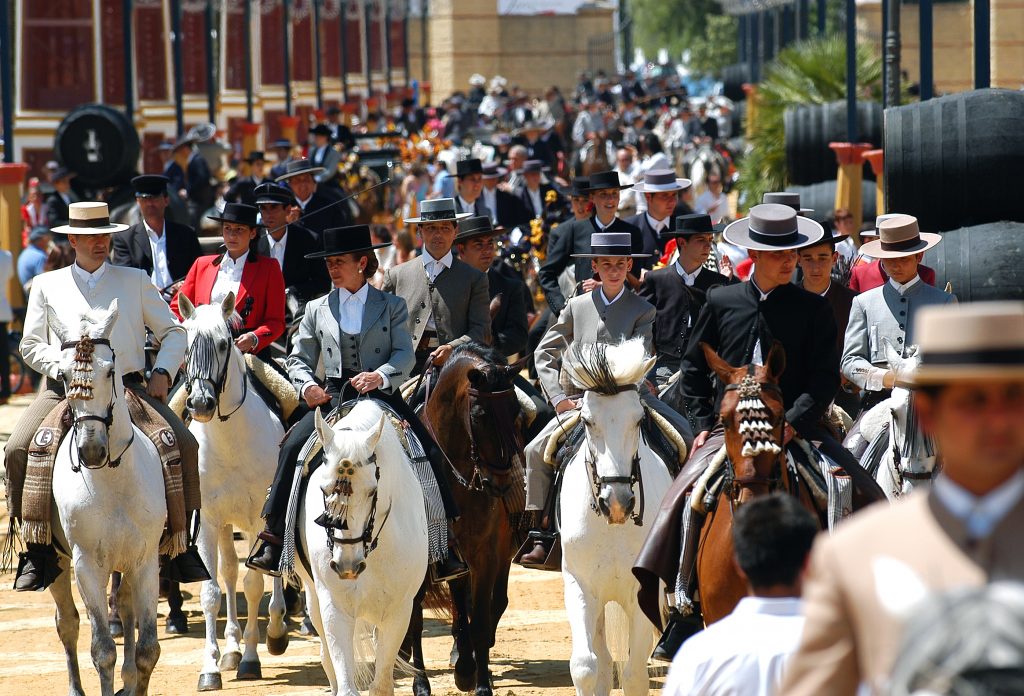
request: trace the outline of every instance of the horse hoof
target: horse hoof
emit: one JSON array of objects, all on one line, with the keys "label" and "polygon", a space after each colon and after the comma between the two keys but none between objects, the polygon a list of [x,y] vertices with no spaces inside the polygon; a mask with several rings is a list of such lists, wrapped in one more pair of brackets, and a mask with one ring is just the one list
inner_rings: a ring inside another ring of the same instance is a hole
[{"label": "horse hoof", "polygon": [[187,618],[184,614],[178,615],[168,616],[166,620],[166,633],[170,634],[181,635],[189,633],[189,626]]},{"label": "horse hoof", "polygon": [[485,685],[483,686],[479,686],[475,688],[474,696],[493,696],[493,691],[491,685]]},{"label": "horse hoof", "polygon": [[275,656],[284,654],[289,644],[289,636],[287,632],[282,635],[277,637],[267,635],[266,646],[269,654]]},{"label": "horse hoof", "polygon": [[225,671],[234,670],[238,668],[241,661],[242,656],[240,652],[229,652],[222,655],[218,664],[220,670]]},{"label": "horse hoof", "polygon": [[208,673],[206,674],[201,674],[198,683],[197,690],[201,692],[221,690],[222,688],[222,678],[220,673]]},{"label": "horse hoof", "polygon": [[476,665],[475,660],[471,655],[465,656],[460,655],[455,665],[454,670],[455,683],[458,690],[464,692],[473,691],[476,684]]},{"label": "horse hoof", "polygon": [[239,664],[235,679],[242,680],[257,680],[262,679],[261,664],[257,661],[244,661]]},{"label": "horse hoof", "polygon": [[118,620],[114,621],[113,620],[109,622],[110,633],[113,638],[122,637],[124,633],[122,621]]},{"label": "horse hoof", "polygon": [[431,689],[429,681],[425,676],[415,676],[413,683],[413,692],[414,696],[431,696]]},{"label": "horse hoof", "polygon": [[308,616],[303,619],[299,632],[301,636],[317,637],[318,634],[315,628],[312,624]]}]

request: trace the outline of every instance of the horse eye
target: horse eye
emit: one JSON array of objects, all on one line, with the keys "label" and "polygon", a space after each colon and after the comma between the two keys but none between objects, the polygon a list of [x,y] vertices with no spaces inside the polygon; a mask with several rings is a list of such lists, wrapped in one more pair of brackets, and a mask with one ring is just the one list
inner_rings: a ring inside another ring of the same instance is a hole
[{"label": "horse eye", "polygon": [[227,339],[218,339],[218,348],[222,349],[226,349],[228,347],[228,343]]}]

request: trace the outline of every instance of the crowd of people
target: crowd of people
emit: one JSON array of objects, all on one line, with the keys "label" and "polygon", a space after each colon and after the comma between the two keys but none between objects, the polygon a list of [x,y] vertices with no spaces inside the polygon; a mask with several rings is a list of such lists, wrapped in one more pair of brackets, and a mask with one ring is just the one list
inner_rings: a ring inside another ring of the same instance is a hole
[{"label": "crowd of people", "polygon": [[[526,508],[536,513],[538,528],[518,563],[550,570],[556,543],[554,473],[544,451],[558,415],[581,408],[581,395],[561,369],[566,346],[641,338],[655,362],[640,392],[644,405],[667,422],[691,454],[672,489],[684,500],[726,438],[719,410],[724,391],[708,349],[729,366],[773,364],[786,413],[781,444],[811,440],[861,488],[874,483],[824,420],[837,403],[853,418],[907,384],[920,384],[919,423],[936,437],[945,467],[931,494],[854,518],[832,538],[815,540],[818,525],[794,500],[775,494],[739,509],[734,528],[736,562],[751,591],[728,618],[705,630],[694,574],[702,517],[688,504],[676,532],[680,553],[674,605],[655,657],[675,661],[665,689],[673,694],[854,693],[859,682],[880,689],[893,667],[905,618],[885,604],[885,561],[904,564],[914,580],[937,591],[1022,576],[1012,540],[1024,506],[1021,354],[1024,347],[1024,312],[1019,305],[957,306],[922,259],[940,240],[907,215],[886,215],[858,231],[849,210],[833,211],[834,229],[811,221],[795,193],[771,193],[737,220],[725,189],[731,172],[712,168],[698,193],[668,151],[729,137],[732,122],[722,104],[691,110],[685,90],[668,80],[643,81],[628,73],[615,80],[585,76],[568,100],[555,87],[536,100],[499,78],[472,77],[471,88],[428,110],[411,103],[362,124],[342,124],[338,109],[310,128],[303,154],[288,140],[270,144],[276,155],[247,152],[236,173],[217,182],[190,137],[169,144],[166,170],[132,179],[138,223],[113,223],[106,203],[75,201],[71,173],[56,167],[47,185],[32,181],[24,208],[25,244],[16,269],[29,297],[21,353],[46,381],[10,439],[5,452],[9,486],[20,486],[33,436],[41,421],[66,394],[61,351],[47,327],[48,308],[67,319],[118,297],[120,314],[111,342],[135,389],[174,424],[184,458],[197,456],[193,438],[164,404],[184,358],[184,341],[175,338],[185,306],[225,303],[238,350],[255,355],[288,377],[300,399],[264,512],[267,525],[246,563],[271,575],[280,571],[284,516],[296,458],[313,431],[315,408],[371,393],[403,416],[425,448],[450,523],[460,515],[446,484],[445,456],[398,387],[408,379],[439,368],[468,342],[493,346],[503,357],[528,356],[531,378],[516,381],[537,405],[538,420],[526,449]],[[403,157],[394,185],[371,212],[346,197],[360,131],[401,133]],[[22,555],[16,589],[37,590],[53,580],[55,549],[33,542]],[[434,579],[449,581],[468,572],[450,528],[448,549],[434,559]],[[920,345],[924,368],[920,376],[901,374],[889,364],[887,349],[905,354]],[[220,250],[204,255],[198,227],[219,231]],[[187,201],[185,222],[171,216],[174,198]],[[147,327],[159,348],[147,362]]]}]

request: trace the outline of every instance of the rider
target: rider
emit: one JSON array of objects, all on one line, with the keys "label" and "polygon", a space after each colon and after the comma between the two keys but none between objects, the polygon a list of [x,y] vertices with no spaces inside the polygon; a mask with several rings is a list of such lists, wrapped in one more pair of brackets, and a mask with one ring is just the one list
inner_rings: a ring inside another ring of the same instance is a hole
[{"label": "rider", "polygon": [[[60,368],[61,352],[59,340],[48,331],[47,310],[53,311],[66,326],[73,326],[87,310],[106,309],[116,298],[119,314],[109,341],[124,374],[123,383],[161,415],[177,437],[183,466],[197,470],[198,445],[181,420],[164,404],[171,381],[185,355],[186,337],[145,271],[108,264],[112,233],[128,229],[126,225],[110,223],[107,204],[95,202],[71,203],[69,224],[55,228],[54,232],[66,234],[77,256],[74,265],[36,276],[30,293],[24,323],[24,334],[20,349],[26,364],[46,377],[43,389],[20,419],[5,448],[8,505],[11,519],[21,518],[21,497],[30,443],[43,419],[64,399],[65,388]],[[22,556],[14,588],[20,591],[44,589],[55,577],[56,553],[51,545],[29,544]],[[146,362],[144,351],[147,326],[161,344],[148,383],[143,379]]]},{"label": "rider", "polygon": [[[259,534],[260,543],[247,560],[247,566],[272,575],[279,575],[286,511],[297,456],[314,430],[314,410],[325,403],[335,407],[347,399],[367,394],[386,402],[407,421],[430,455],[438,450],[419,419],[396,391],[415,360],[411,338],[408,332],[408,310],[403,299],[374,288],[365,281],[376,273],[378,264],[374,250],[391,244],[372,244],[368,225],[324,230],[323,251],[310,254],[309,258],[324,259],[335,288],[329,294],[308,304],[287,362],[289,377],[301,396],[300,407],[307,412],[289,432],[280,450],[278,468],[263,514],[266,520],[265,530]],[[435,580],[448,580],[464,575],[469,568],[450,552],[435,571]],[[326,377],[323,386],[315,375],[322,359]],[[440,462],[436,462],[433,469],[440,471]]]},{"label": "rider", "polygon": [[[646,351],[651,354],[655,308],[632,291],[625,283],[635,258],[647,255],[632,253],[632,237],[626,232],[594,232],[588,251],[573,257],[591,259],[591,271],[602,279],[600,286],[587,294],[571,298],[538,347],[535,356],[540,382],[557,414],[581,407],[582,399],[561,373],[562,354],[573,342],[610,344],[637,337],[644,338]],[[556,417],[525,448],[527,471],[527,510],[551,510],[549,495],[554,472],[544,460],[544,453],[550,435],[561,422]],[[687,421],[645,389],[641,389],[641,398],[645,405],[666,418],[689,445],[692,440],[692,432]],[[554,534],[534,534],[535,546],[519,560],[525,566],[543,566],[554,543]],[[543,527],[551,526],[549,513]]]},{"label": "rider", "polygon": [[[624,220],[638,228],[641,232],[642,247],[638,251],[652,255],[650,263],[644,265],[643,269],[649,271],[660,255],[666,239],[665,232],[672,227],[672,215],[678,203],[679,192],[688,189],[692,183],[689,179],[677,178],[674,171],[654,169],[644,172],[643,180],[635,185],[631,190],[642,195],[645,202],[645,210]],[[641,281],[646,274],[641,272]]]},{"label": "rider", "polygon": [[864,253],[880,260],[881,267],[889,278],[882,286],[866,291],[853,299],[842,355],[841,366],[843,375],[864,391],[863,407],[865,411],[889,396],[898,376],[888,368],[883,339],[887,339],[895,350],[905,357],[905,350],[914,343],[912,330],[915,313],[923,306],[956,302],[956,297],[922,281],[917,270],[925,251],[941,242],[941,235],[919,232],[917,218],[907,215],[897,215],[882,221],[879,227],[880,238],[862,245]]}]

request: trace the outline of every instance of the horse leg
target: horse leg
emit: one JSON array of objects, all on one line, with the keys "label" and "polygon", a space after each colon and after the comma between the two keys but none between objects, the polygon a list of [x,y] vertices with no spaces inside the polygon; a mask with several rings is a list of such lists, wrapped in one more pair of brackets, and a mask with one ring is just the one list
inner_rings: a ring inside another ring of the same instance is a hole
[{"label": "horse leg", "polygon": [[491,633],[488,647],[493,648],[496,643],[496,633],[500,620],[508,606],[508,586],[510,567],[502,560],[499,564],[496,580],[492,593],[491,614]]},{"label": "horse leg", "polygon": [[94,666],[99,676],[102,696],[113,696],[114,667],[116,660],[116,647],[110,632],[107,617],[107,601],[106,590],[109,574],[90,559],[85,558],[78,553],[74,563],[77,584],[92,626],[91,654]]},{"label": "horse leg", "polygon": [[414,696],[431,696],[431,688],[425,670],[422,646],[423,619],[422,610],[422,603],[426,590],[426,580],[414,599],[411,612],[409,625],[404,643],[402,648],[402,652],[417,671],[413,681],[413,690]]},{"label": "horse leg", "polygon": [[[260,636],[259,621],[259,608],[264,590],[264,574],[248,568],[243,581],[243,586],[247,607],[247,616],[243,635],[244,653],[238,667],[237,679],[262,679],[260,662],[257,649]],[[274,582],[274,592],[277,596],[278,606],[283,606],[283,589],[277,590],[281,585],[279,577]]]},{"label": "horse leg", "polygon": [[[313,582],[305,582],[306,605],[311,620],[320,635],[324,635],[324,622],[322,617],[319,597]],[[329,681],[332,696],[336,696],[338,692],[338,684],[337,677],[331,657],[324,641],[320,641],[321,646],[320,655],[321,663]]]},{"label": "horse leg", "polygon": [[169,611],[165,623],[166,632],[169,634],[187,634],[189,630],[188,621],[187,617],[183,611],[183,599],[179,582],[167,581],[167,599]]},{"label": "horse leg", "polygon": [[[286,584],[281,578],[274,578],[273,582],[271,599],[269,605],[269,622],[267,628],[267,637],[266,641],[268,652],[272,655],[279,655],[284,653],[289,643],[286,615]],[[289,582],[287,586],[291,586]]]},{"label": "horse leg", "polygon": [[118,592],[122,578],[122,573],[114,571],[111,576],[110,591],[108,601],[108,621],[112,636],[117,637],[123,635],[123,623],[118,611]]},{"label": "horse leg", "polygon": [[403,638],[401,631],[402,618],[404,614],[401,610],[393,609],[385,625],[379,626],[376,632],[376,645],[374,677],[369,690],[369,696],[394,696],[394,666]]},{"label": "horse leg", "polygon": [[238,559],[234,550],[232,529],[229,524],[216,531],[219,556],[218,573],[224,580],[224,591],[226,602],[226,621],[224,634],[225,648],[220,659],[219,666],[222,671],[237,669],[242,659],[241,645],[242,631],[238,617],[237,585],[238,573]]},{"label": "horse leg", "polygon": [[[125,696],[146,696],[152,675],[161,652],[157,634],[157,609],[159,589],[159,566],[155,559],[136,570],[130,583],[131,607],[138,630],[134,654],[134,663],[136,678],[136,686],[134,692],[129,689],[127,679],[125,679]],[[127,670],[129,656],[126,647],[124,670]],[[122,607],[127,607],[128,603],[122,603]]]},{"label": "horse leg", "polygon": [[470,630],[476,667],[476,683],[475,696],[493,696],[490,682],[489,653],[494,633],[492,595],[496,583],[492,566],[491,572],[472,576],[472,587],[473,593],[470,617]]},{"label": "horse leg", "polygon": [[69,681],[69,696],[84,696],[78,659],[77,645],[79,636],[80,622],[79,614],[74,602],[71,586],[70,561],[62,555],[59,559],[62,571],[49,588],[56,605],[55,620],[58,635],[64,648]]},{"label": "horse leg", "polygon": [[471,589],[467,577],[449,583],[453,608],[453,629],[458,655],[454,667],[455,686],[462,692],[470,691],[473,687],[476,679],[477,663],[474,654],[474,641],[470,631],[469,610],[470,593]]},{"label": "horse leg", "polygon": [[198,691],[221,690],[222,680],[219,665],[220,652],[217,640],[217,621],[221,603],[221,592],[217,574],[219,553],[217,541],[218,531],[211,525],[205,524],[200,526],[200,530],[197,545],[203,564],[214,574],[210,581],[203,581],[200,596],[200,601],[204,616],[206,639],[203,656],[203,663],[198,684]]},{"label": "horse leg", "polygon": [[[342,612],[334,608],[326,620],[322,620],[322,630],[321,637],[323,648],[328,651],[335,671],[337,683],[336,692],[339,696],[360,696],[357,684],[357,668],[354,651],[355,633],[355,620],[347,616]],[[336,601],[330,596],[330,590],[324,587],[325,596],[319,598],[321,603],[330,603],[333,609]]]},{"label": "horse leg", "polygon": [[648,657],[653,649],[655,637],[649,622],[639,608],[634,595],[627,610],[629,625],[629,653],[622,673],[621,686],[624,696],[641,696],[649,692],[649,679],[647,667]]},{"label": "horse leg", "polygon": [[597,675],[595,693],[602,695],[610,694],[614,686],[615,672],[615,662],[608,645],[608,633],[606,629],[607,605],[603,609],[599,610],[592,640],[593,651],[597,659]]},{"label": "horse leg", "polygon": [[595,652],[593,642],[599,620],[603,614],[604,606],[596,606],[596,601],[588,601],[586,594],[575,577],[568,573],[563,573],[564,585],[564,602],[571,632],[572,644],[570,663],[570,672],[578,696],[590,696],[597,693],[599,670],[598,656]]},{"label": "horse leg", "polygon": [[134,580],[129,573],[120,578],[118,593],[118,610],[123,622],[128,628],[123,635],[123,653],[121,674],[124,694],[134,694],[137,686],[138,674],[135,657],[136,653],[136,618],[134,598],[135,593],[133,585]]}]

